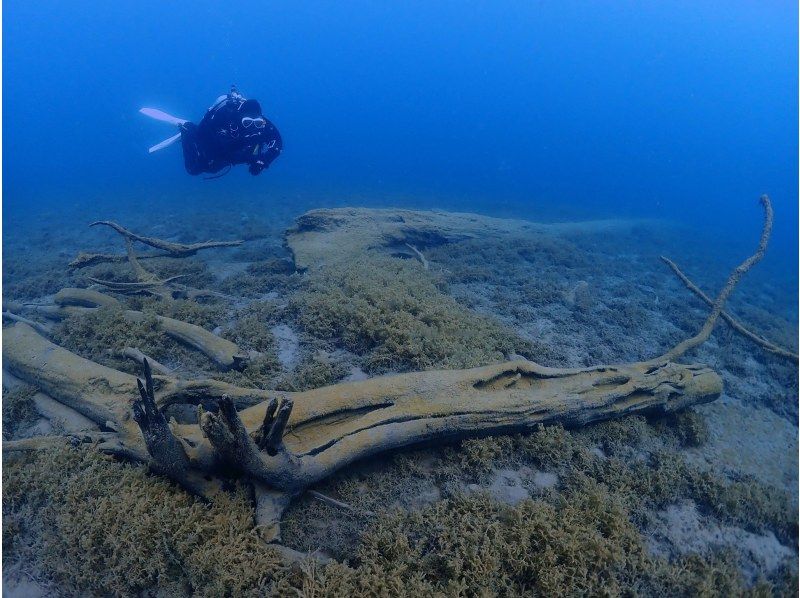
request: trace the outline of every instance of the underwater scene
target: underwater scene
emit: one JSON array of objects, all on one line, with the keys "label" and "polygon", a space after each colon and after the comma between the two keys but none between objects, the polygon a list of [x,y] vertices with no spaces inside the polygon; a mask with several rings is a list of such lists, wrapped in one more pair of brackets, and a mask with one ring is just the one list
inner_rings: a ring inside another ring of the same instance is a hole
[{"label": "underwater scene", "polygon": [[540,2],[340,2],[8,0],[3,4],[2,411],[2,575],[4,596],[67,596],[796,596],[798,585],[798,9],[794,2]]}]

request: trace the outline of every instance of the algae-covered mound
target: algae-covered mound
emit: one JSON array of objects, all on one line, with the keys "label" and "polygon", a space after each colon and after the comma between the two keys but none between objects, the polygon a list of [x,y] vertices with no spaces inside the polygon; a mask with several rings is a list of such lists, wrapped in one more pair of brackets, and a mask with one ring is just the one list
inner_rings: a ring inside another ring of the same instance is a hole
[{"label": "algae-covered mound", "polygon": [[[385,515],[371,524],[361,516],[343,515],[312,500],[301,501],[287,517],[285,537],[299,550],[325,549],[341,560],[369,549],[369,559],[382,563],[370,583],[378,583],[378,571],[403,569],[418,574],[430,588],[454,582],[443,562],[464,573],[478,557],[488,580],[471,571],[470,589],[484,584],[515,585],[507,594],[523,593],[523,575],[506,562],[513,548],[499,546],[503,543],[532,543],[525,556],[528,574],[538,562],[539,572],[525,583],[547,594],[555,588],[540,580],[573,566],[587,579],[593,576],[617,585],[613,595],[630,592],[650,594],[658,587],[669,595],[689,595],[675,587],[702,588],[710,595],[726,595],[724,588],[738,588],[734,595],[760,580],[762,592],[773,583],[790,591],[797,578],[793,577],[792,556],[796,549],[797,517],[791,497],[785,492],[749,479],[734,480],[688,465],[678,450],[684,442],[680,423],[665,431],[662,423],[635,416],[570,433],[559,426],[539,427],[531,434],[469,440],[443,451],[424,450],[397,456],[375,468],[343,473],[328,481],[321,490],[353,505],[359,513],[377,511]],[[663,532],[659,523],[662,511],[687,500],[696,505],[706,526],[717,534],[697,539],[690,549],[673,545],[662,547],[656,538]],[[546,528],[526,525],[540,516],[550,525]],[[585,552],[561,545],[574,537]],[[761,541],[767,552],[755,554],[748,548]],[[541,563],[546,561],[557,570],[545,571]],[[456,545],[453,538],[469,538]],[[602,591],[596,584],[590,594]],[[738,530],[726,535],[718,530]],[[569,564],[563,551],[570,551]],[[592,548],[599,553],[589,558]]]},{"label": "algae-covered mound", "polygon": [[599,486],[565,495],[552,504],[538,500],[526,500],[513,507],[499,504],[487,495],[452,498],[415,513],[386,518],[367,531],[358,553],[358,560],[367,571],[356,579],[355,593],[391,594],[408,592],[412,595],[532,595],[536,596],[656,594],[685,595],[712,589],[722,595],[742,592],[742,578],[731,564],[698,559],[694,570],[687,569],[681,561],[671,565],[649,556],[636,529],[627,518],[623,509]]},{"label": "algae-covered mound", "polygon": [[286,243],[292,253],[296,267],[301,269],[357,259],[369,252],[415,257],[417,251],[467,239],[506,240],[519,236],[552,235],[580,231],[607,232],[631,229],[639,224],[635,220],[603,220],[586,222],[543,224],[524,220],[502,219],[474,214],[437,211],[419,211],[395,209],[337,208],[311,210],[297,219],[296,224],[286,232]]}]

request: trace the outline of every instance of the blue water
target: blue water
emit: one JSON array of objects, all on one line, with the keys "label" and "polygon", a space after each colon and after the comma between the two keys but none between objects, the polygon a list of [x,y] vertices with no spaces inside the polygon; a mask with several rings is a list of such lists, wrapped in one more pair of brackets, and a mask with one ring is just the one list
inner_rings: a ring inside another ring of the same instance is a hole
[{"label": "blue water", "polygon": [[[627,216],[667,218],[695,225],[743,256],[755,241],[760,216],[757,198],[764,191],[773,197],[778,221],[765,269],[796,295],[798,196],[797,4],[793,2],[576,2],[258,2],[251,0],[178,2],[73,0],[69,2],[6,0],[3,13],[3,195],[5,216],[33,217],[39,208],[68,214],[79,203],[95,205],[99,216],[115,216],[135,198],[157,206],[258,205],[268,214],[276,202],[297,202],[298,212],[314,205],[364,203],[444,208],[542,220]],[[153,106],[196,121],[233,82],[246,96],[257,98],[284,136],[285,152],[261,177],[251,177],[242,166],[219,180],[207,181],[185,174],[178,145],[151,156],[145,148],[172,134],[170,127],[137,114],[141,106]]]}]

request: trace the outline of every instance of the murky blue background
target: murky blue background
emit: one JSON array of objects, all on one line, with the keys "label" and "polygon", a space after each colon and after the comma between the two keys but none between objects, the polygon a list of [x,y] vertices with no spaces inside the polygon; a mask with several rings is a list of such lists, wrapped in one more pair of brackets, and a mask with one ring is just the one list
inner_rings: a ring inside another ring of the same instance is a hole
[{"label": "murky blue background", "polygon": [[[5,217],[34,218],[38,209],[63,211],[66,224],[74,205],[92,203],[101,217],[122,217],[134,198],[157,206],[262,206],[265,212],[295,201],[298,213],[312,206],[364,203],[446,208],[541,220],[626,216],[666,218],[687,222],[740,258],[754,245],[761,216],[756,198],[765,191],[773,197],[778,221],[765,269],[797,297],[797,6],[795,2],[583,2],[258,2],[249,0],[180,2],[72,0],[67,2],[8,0],[3,5],[3,196]],[[283,135],[286,150],[268,171],[254,179],[241,166],[222,179],[207,181],[184,173],[179,145],[149,156],[146,148],[173,134],[171,127],[138,115],[140,106],[156,107],[195,121],[234,82],[246,96],[257,98]]]}]

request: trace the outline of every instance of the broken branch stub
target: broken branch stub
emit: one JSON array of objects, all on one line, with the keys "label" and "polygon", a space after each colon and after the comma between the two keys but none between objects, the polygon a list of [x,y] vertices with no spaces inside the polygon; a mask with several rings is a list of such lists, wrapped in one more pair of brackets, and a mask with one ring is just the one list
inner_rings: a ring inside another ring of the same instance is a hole
[{"label": "broken branch stub", "polygon": [[184,481],[189,467],[189,460],[182,446],[173,434],[165,417],[156,404],[153,379],[148,361],[144,358],[143,363],[144,383],[137,377],[137,385],[140,395],[140,399],[133,402],[132,409],[133,417],[140,429],[149,454],[152,458],[151,468],[178,482]]}]

